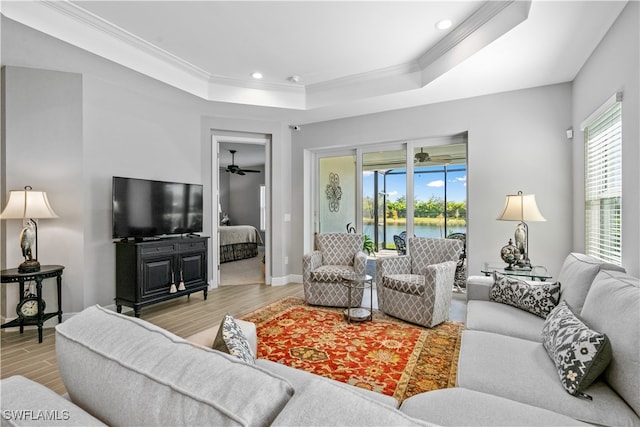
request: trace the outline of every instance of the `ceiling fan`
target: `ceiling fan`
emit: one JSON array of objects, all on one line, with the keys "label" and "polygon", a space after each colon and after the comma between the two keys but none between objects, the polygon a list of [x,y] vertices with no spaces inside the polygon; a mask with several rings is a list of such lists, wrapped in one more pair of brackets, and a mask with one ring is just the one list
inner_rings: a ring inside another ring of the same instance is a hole
[{"label": "ceiling fan", "polygon": [[436,155],[432,156],[428,153],[423,151],[422,147],[419,152],[414,155],[414,164],[417,164],[429,162],[442,163],[447,163],[451,162],[455,160],[462,160],[466,157],[457,157],[446,154],[444,155]]},{"label": "ceiling fan", "polygon": [[240,168],[239,166],[235,164],[235,156],[236,150],[229,150],[232,156],[232,160],[230,165],[227,166],[226,171],[227,172],[239,175],[244,175],[247,173],[258,173],[262,172],[258,170],[244,169]]}]

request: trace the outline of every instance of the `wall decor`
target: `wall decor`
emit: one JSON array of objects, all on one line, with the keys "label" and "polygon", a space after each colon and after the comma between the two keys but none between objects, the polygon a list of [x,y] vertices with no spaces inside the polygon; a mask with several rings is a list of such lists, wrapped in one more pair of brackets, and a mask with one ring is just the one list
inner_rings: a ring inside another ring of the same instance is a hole
[{"label": "wall decor", "polygon": [[329,212],[338,212],[340,207],[340,202],[342,195],[342,191],[340,186],[339,175],[336,173],[331,172],[329,175],[329,183],[326,188],[325,193],[329,202]]}]

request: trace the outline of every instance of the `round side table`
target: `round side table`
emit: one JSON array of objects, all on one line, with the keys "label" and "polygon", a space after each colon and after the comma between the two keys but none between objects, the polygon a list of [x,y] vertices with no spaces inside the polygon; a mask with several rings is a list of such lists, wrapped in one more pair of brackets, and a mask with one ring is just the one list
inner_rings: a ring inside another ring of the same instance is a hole
[{"label": "round side table", "polygon": [[[351,273],[342,275],[343,283],[344,286],[348,287],[348,305],[344,313],[345,317],[350,324],[353,321],[357,321],[372,320],[373,308],[373,278],[369,275],[362,275],[354,273]],[[352,290],[370,288],[370,304],[369,308],[359,307],[353,307],[352,300]]]}]

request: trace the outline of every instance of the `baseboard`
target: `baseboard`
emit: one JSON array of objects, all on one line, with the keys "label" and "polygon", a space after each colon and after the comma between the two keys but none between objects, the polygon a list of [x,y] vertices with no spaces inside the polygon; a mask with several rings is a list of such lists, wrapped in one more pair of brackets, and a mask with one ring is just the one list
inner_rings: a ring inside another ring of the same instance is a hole
[{"label": "baseboard", "polygon": [[271,285],[274,286],[280,286],[285,285],[291,283],[302,283],[302,275],[287,275],[289,276],[279,277],[272,277],[271,280]]}]

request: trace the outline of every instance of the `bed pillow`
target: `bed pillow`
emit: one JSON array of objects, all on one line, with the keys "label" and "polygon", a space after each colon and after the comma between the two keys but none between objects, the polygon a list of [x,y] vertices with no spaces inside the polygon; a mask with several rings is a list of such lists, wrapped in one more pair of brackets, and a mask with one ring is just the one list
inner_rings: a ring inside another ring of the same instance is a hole
[{"label": "bed pillow", "polygon": [[546,318],[549,313],[557,306],[560,296],[560,282],[549,283],[543,282],[533,284],[495,272],[494,273],[494,282],[490,290],[490,300],[514,306],[543,318]]},{"label": "bed pillow", "polygon": [[562,301],[545,320],[542,333],[543,345],[556,367],[562,384],[566,391],[575,396],[591,398],[582,392],[597,379],[610,363],[612,356],[611,344],[607,336],[591,329],[574,313],[566,301]]},{"label": "bed pillow", "polygon": [[212,347],[213,349],[230,354],[250,364],[255,364],[255,357],[247,339],[239,325],[231,315],[226,313],[222,321]]}]

